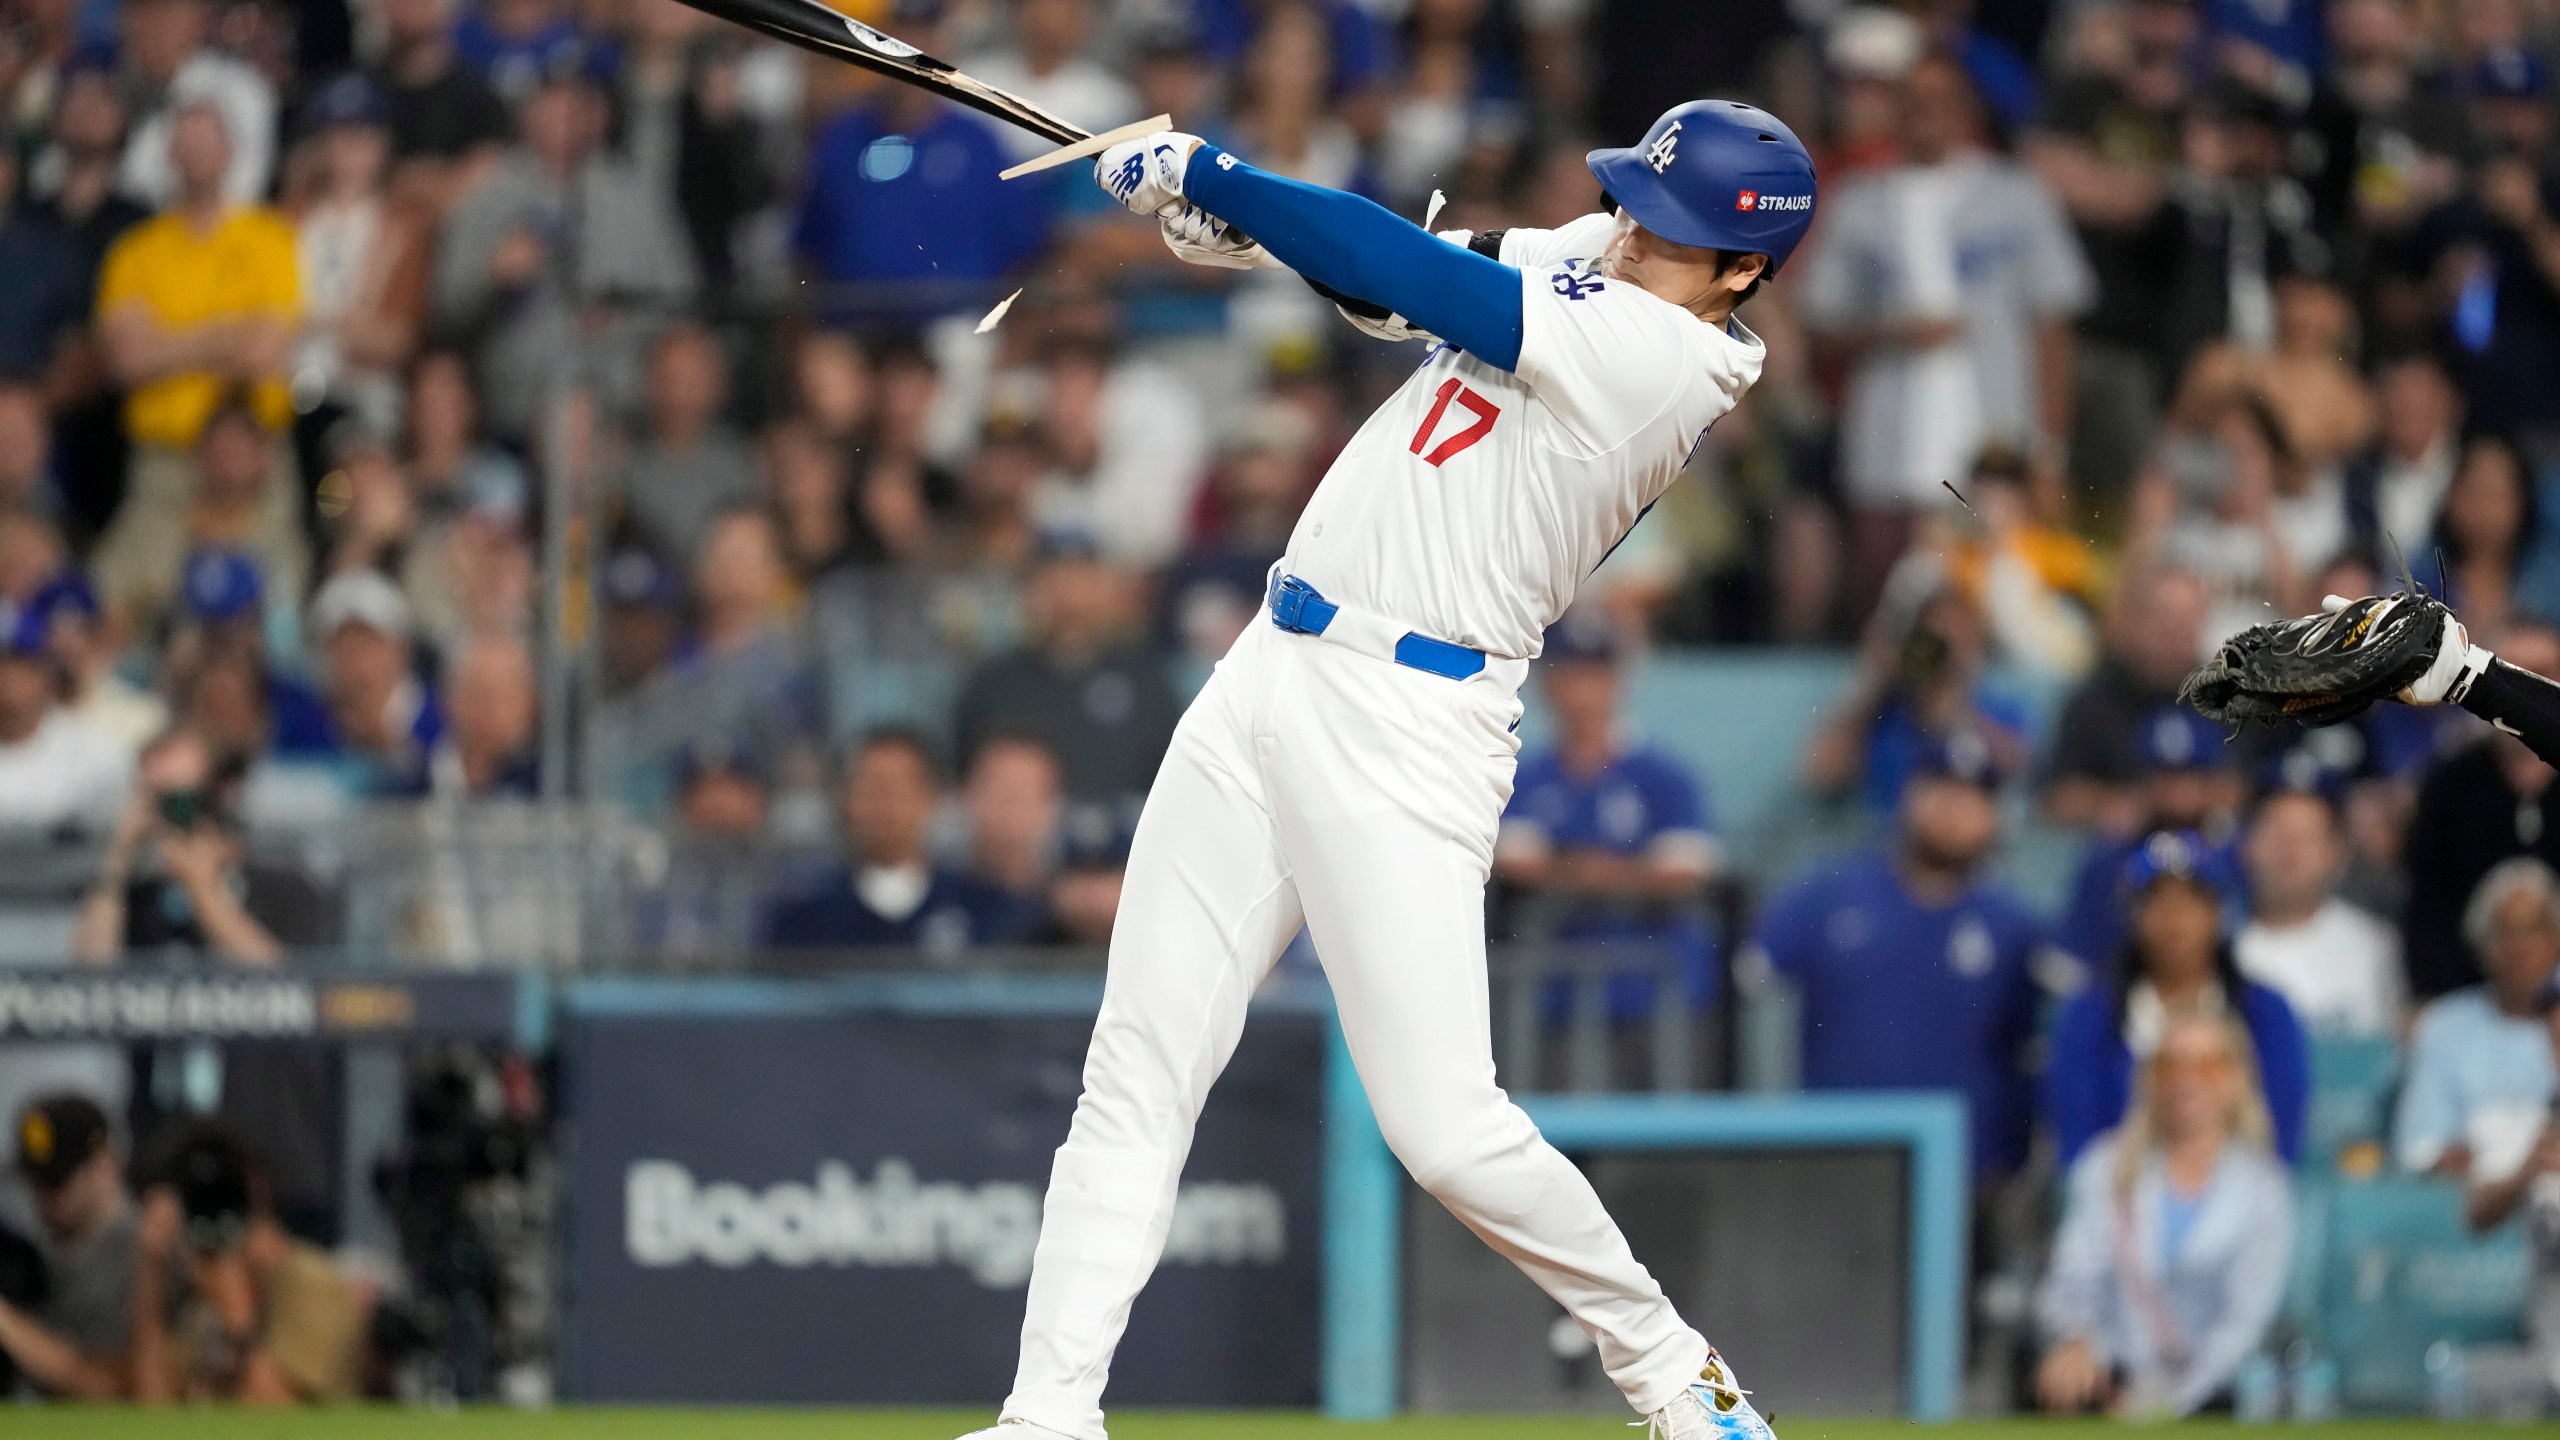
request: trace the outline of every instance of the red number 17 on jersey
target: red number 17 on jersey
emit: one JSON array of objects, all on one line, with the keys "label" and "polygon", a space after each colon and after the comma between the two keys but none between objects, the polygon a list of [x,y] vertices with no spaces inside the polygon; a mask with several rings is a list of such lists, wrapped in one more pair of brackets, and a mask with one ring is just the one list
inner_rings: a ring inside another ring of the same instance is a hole
[{"label": "red number 17 on jersey", "polygon": [[[1435,401],[1409,447],[1412,453],[1423,458],[1427,464],[1436,467],[1484,439],[1494,426],[1500,414],[1499,408],[1455,377],[1449,377],[1437,389]],[[1440,426],[1453,400],[1475,416],[1474,422],[1444,439],[1426,454],[1425,447]]]}]

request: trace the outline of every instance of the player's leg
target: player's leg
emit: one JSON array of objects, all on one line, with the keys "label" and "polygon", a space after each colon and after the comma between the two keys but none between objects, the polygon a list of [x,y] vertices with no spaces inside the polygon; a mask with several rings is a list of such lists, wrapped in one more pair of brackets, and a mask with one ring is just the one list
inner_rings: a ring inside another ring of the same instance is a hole
[{"label": "player's leg", "polygon": [[1101,1398],[1132,1301],[1153,1270],[1167,1237],[1179,1178],[1202,1103],[1239,1039],[1249,998],[1301,924],[1296,893],[1276,851],[1249,736],[1233,703],[1240,679],[1223,671],[1182,723],[1135,832],[1110,948],[1108,979],[1069,1136],[1055,1157],[1030,1283],[1018,1373],[1003,1416],[1088,1440],[1104,1436]]},{"label": "player's leg", "polygon": [[1288,707],[1270,774],[1275,818],[1359,1074],[1389,1144],[1417,1181],[1475,1233],[1520,1267],[1592,1335],[1608,1373],[1642,1414],[1661,1409],[1696,1381],[1710,1353],[1631,1251],[1585,1177],[1546,1141],[1496,1084],[1491,1045],[1482,904],[1493,829],[1508,793],[1510,764],[1503,719],[1478,717],[1417,738],[1411,687],[1348,713],[1353,696],[1320,683],[1307,685],[1308,705]]}]

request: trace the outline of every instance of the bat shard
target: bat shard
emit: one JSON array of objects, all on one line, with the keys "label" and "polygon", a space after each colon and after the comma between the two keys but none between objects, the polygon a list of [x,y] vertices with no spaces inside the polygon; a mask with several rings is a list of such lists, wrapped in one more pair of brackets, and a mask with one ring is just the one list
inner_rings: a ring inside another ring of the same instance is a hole
[{"label": "bat shard", "polygon": [[994,330],[1000,323],[1024,290],[1018,289],[996,304],[975,327],[973,334],[985,334]]},{"label": "bat shard", "polygon": [[875,53],[898,59],[910,59],[918,57],[923,53],[916,47],[856,20],[846,18],[843,22],[855,41]]}]

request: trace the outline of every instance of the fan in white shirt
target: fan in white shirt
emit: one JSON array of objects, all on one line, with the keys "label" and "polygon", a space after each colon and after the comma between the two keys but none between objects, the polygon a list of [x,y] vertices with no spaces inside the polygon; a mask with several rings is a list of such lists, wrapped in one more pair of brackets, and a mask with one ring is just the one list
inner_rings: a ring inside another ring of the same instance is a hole
[{"label": "fan in white shirt", "polygon": [[2262,802],[2251,824],[2242,854],[2251,888],[2252,915],[2235,940],[2236,958],[2242,973],[2283,993],[2311,1032],[2338,1035],[2396,1035],[2408,1004],[2398,937],[2383,921],[2333,894],[2346,859],[2337,812],[2328,797],[2316,789],[2278,791]]},{"label": "fan in white shirt", "polygon": [[134,767],[132,751],[113,737],[78,720],[60,706],[54,665],[44,652],[45,616],[38,614],[9,614],[0,629],[0,830],[49,832],[69,828],[102,834],[115,826]]}]

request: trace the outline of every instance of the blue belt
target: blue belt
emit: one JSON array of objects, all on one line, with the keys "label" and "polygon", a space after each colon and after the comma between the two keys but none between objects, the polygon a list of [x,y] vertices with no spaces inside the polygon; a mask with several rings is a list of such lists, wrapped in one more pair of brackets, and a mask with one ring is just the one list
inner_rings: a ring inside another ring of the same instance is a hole
[{"label": "blue belt", "polygon": [[[1341,607],[1325,599],[1314,587],[1296,576],[1277,575],[1269,586],[1268,601],[1273,624],[1285,632],[1322,636],[1341,612]],[[1393,646],[1391,658],[1395,663],[1454,680],[1466,680],[1484,671],[1488,660],[1483,651],[1407,631]]]}]

